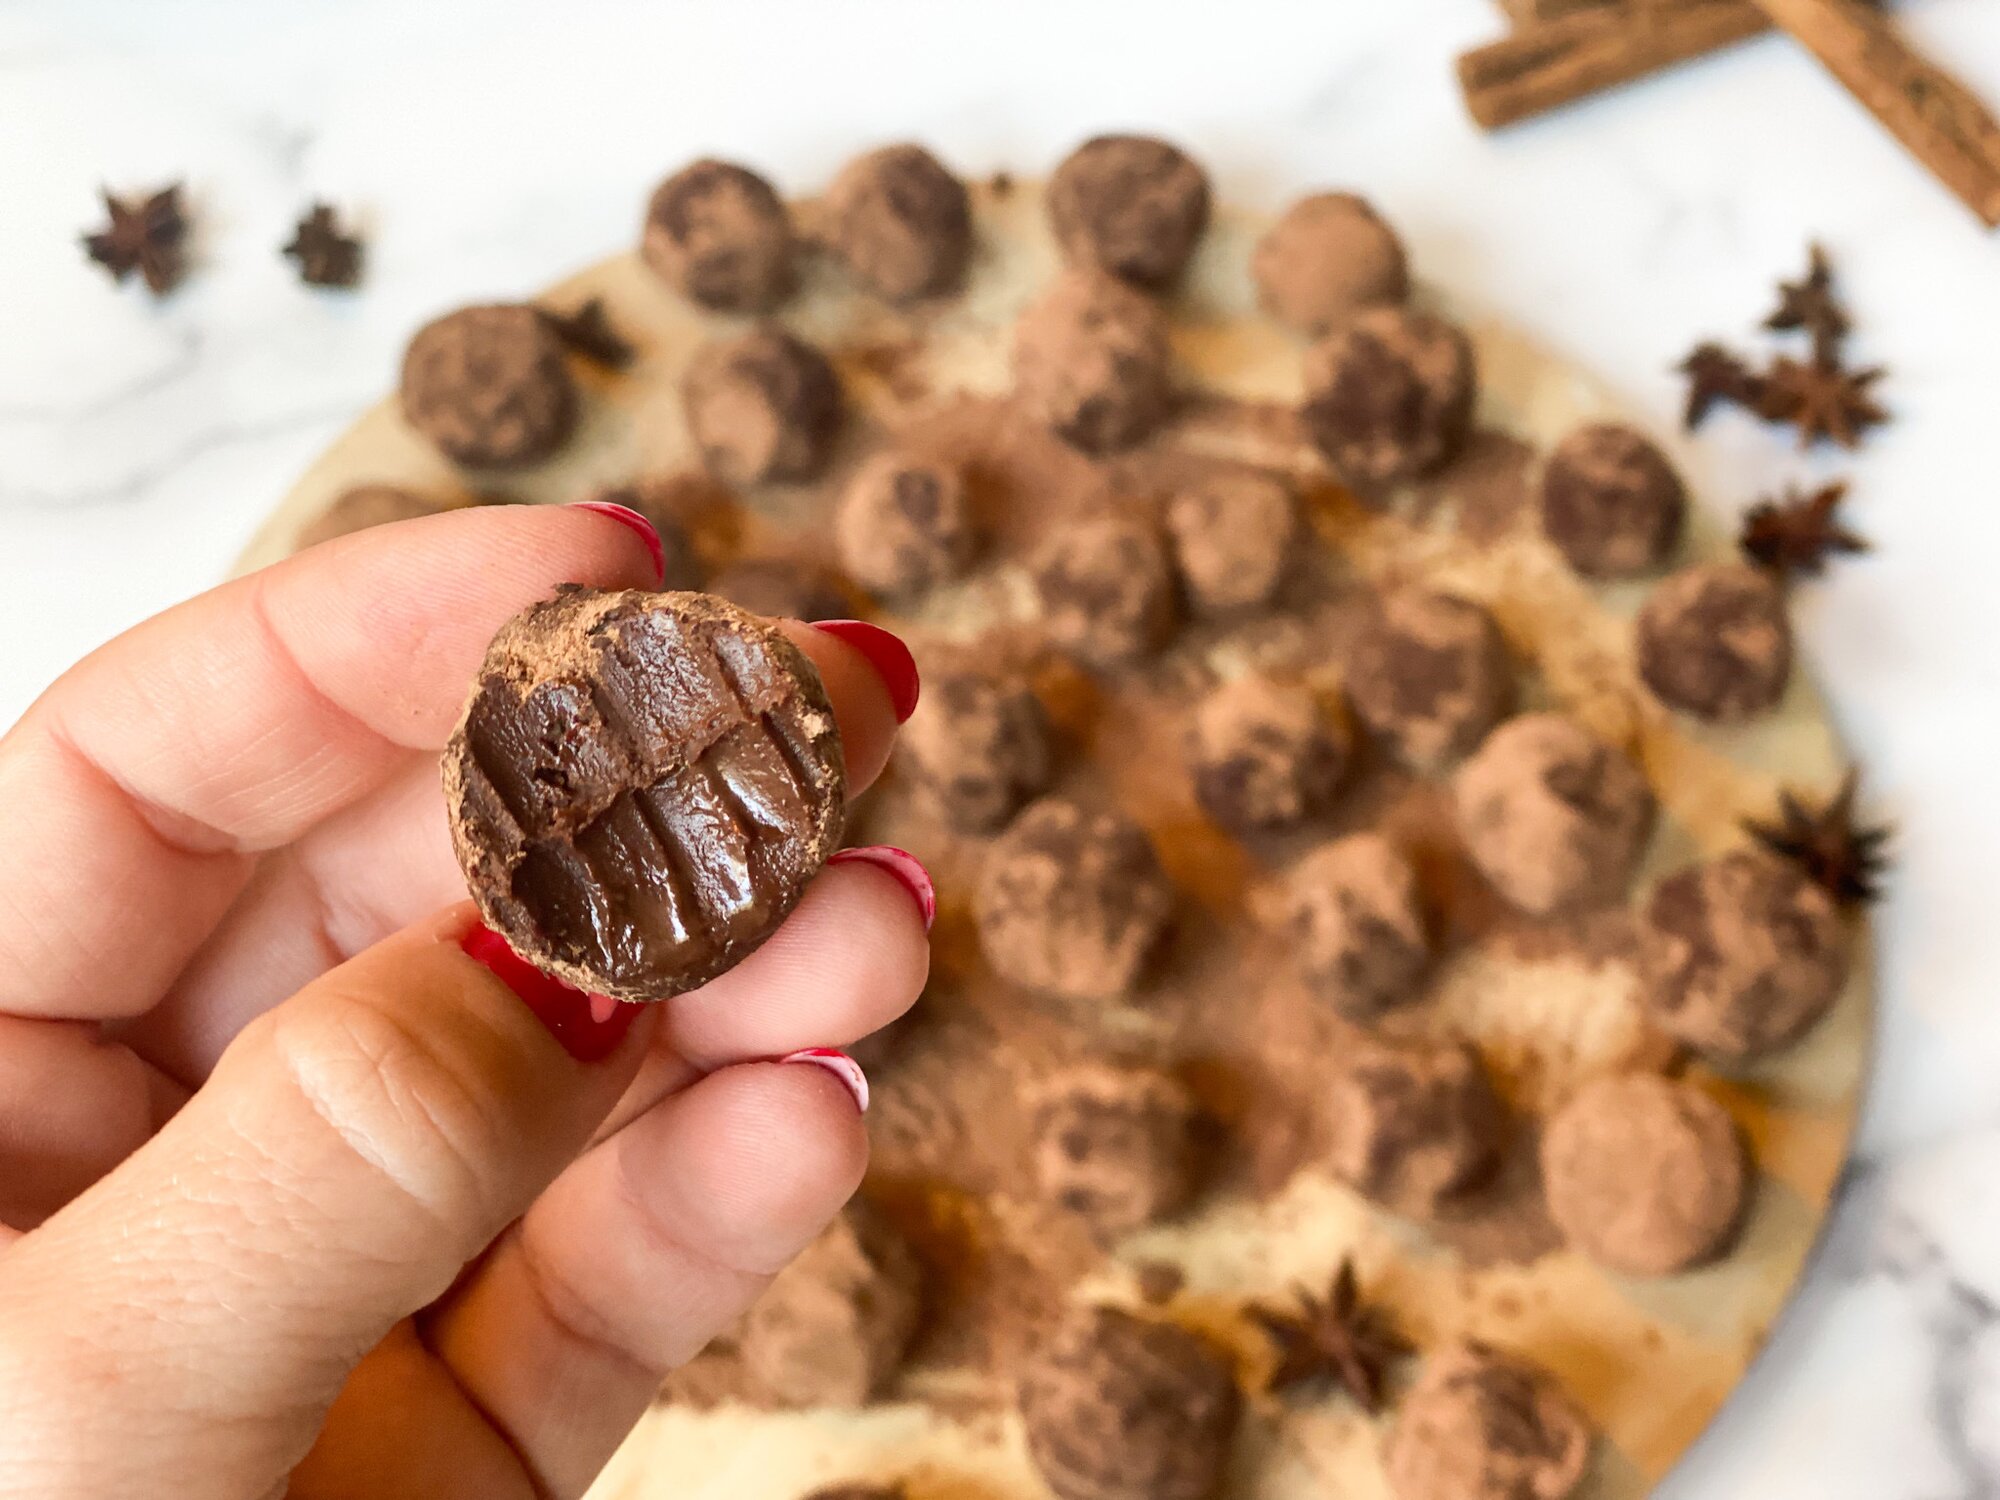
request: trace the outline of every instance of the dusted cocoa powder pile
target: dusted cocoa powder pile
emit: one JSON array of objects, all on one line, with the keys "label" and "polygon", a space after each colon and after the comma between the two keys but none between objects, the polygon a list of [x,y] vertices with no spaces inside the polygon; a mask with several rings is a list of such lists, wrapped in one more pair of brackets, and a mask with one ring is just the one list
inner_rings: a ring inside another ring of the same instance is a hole
[{"label": "dusted cocoa powder pile", "polygon": [[1046,193],[1051,224],[1067,258],[1074,265],[1094,268],[1142,286],[1161,287],[1178,277],[1208,224],[1211,193],[1206,175],[1192,159],[1165,141],[1143,136],[1106,135],[1084,142],[1057,167]]},{"label": "dusted cocoa powder pile", "polygon": [[1346,688],[1358,716],[1396,757],[1418,770],[1432,770],[1470,750],[1507,711],[1514,697],[1512,664],[1497,626],[1484,608],[1455,596],[1403,588],[1386,597],[1354,646]]},{"label": "dusted cocoa powder pile", "polygon": [[1434,1221],[1450,1209],[1454,1199],[1489,1179],[1499,1161],[1504,1125],[1502,1110],[1476,1051],[1465,1045],[1380,1044],[1357,1056],[1331,1075],[1328,1105],[1333,1143],[1328,1162],[1335,1173],[1358,1191],[1401,1214]]},{"label": "dusted cocoa powder pile", "polygon": [[559,340],[537,309],[524,304],[470,306],[426,324],[412,339],[401,366],[400,399],[404,420],[454,462],[480,468],[503,469],[535,465],[553,454],[569,436],[575,424],[578,400]]},{"label": "dusted cocoa powder pile", "polygon": [[1539,488],[1542,532],[1581,576],[1602,579],[1625,578],[1648,573],[1665,562],[1679,541],[1687,505],[1685,487],[1664,454],[1638,431],[1620,424],[1595,422],[1573,431],[1549,456]]},{"label": "dusted cocoa powder pile", "polygon": [[1638,669],[1646,684],[1666,706],[1707,722],[1737,724],[1777,705],[1790,681],[1793,654],[1791,628],[1780,583],[1762,571],[1738,564],[1716,563],[1686,568],[1656,586],[1637,619],[1635,635]]},{"label": "dusted cocoa powder pile", "polygon": [[1171,394],[1171,353],[1164,316],[1153,301],[1100,272],[1077,268],[1058,275],[1043,294],[1022,313],[1015,327],[1013,363],[1017,392],[1029,410],[1070,443],[1087,453],[1102,454],[1131,446],[1151,433],[1167,415]]},{"label": "dusted cocoa powder pile", "polygon": [[1260,675],[1241,678],[1217,688],[1195,708],[1189,727],[1187,756],[1196,801],[1223,828],[1240,833],[1272,832],[1296,826],[1329,810],[1348,765],[1350,744],[1341,712],[1304,684],[1280,682]]},{"label": "dusted cocoa powder pile", "polygon": [[300,530],[293,545],[297,551],[334,538],[377,526],[434,514],[454,507],[395,485],[366,483],[344,491]]},{"label": "dusted cocoa powder pile", "polygon": [[1082,1221],[1097,1236],[1107,1241],[1176,1213],[1191,1200],[1196,1185],[1195,1105],[1186,1088],[1169,1076],[1152,1070],[1091,1064],[1067,1070],[1048,1081],[1037,1102],[1032,1120],[1034,1178],[1043,1198]]},{"label": "dusted cocoa powder pile", "polygon": [[754,314],[772,312],[791,292],[794,285],[795,242],[786,207],[766,179],[741,166],[704,158],[663,181],[649,201],[641,242],[643,260],[656,274],[694,302],[717,311]]},{"label": "dusted cocoa powder pile", "polygon": [[1469,1341],[1430,1355],[1416,1384],[1403,1399],[1384,1452],[1387,1475],[1397,1500],[1564,1500],[1578,1489],[1589,1470],[1595,1438],[1588,1421],[1550,1375],[1526,1361]]},{"label": "dusted cocoa powder pile", "polygon": [[1162,649],[1174,633],[1178,612],[1172,573],[1161,536],[1150,523],[1133,515],[1107,514],[1073,521],[1052,533],[1040,550],[1033,577],[1041,601],[1043,626],[1051,642],[1095,669],[1110,670],[1129,665]]},{"label": "dusted cocoa powder pile", "polygon": [[838,378],[822,353],[775,326],[764,326],[745,334],[709,344],[694,356],[683,384],[683,402],[691,432],[710,471],[725,482],[742,485],[812,479],[824,467],[842,419],[843,403]]},{"label": "dusted cocoa powder pile", "polygon": [[962,476],[954,465],[888,450],[873,457],[850,480],[835,517],[835,540],[843,567],[853,579],[875,594],[893,597],[916,596],[961,574],[973,558],[975,539]]},{"label": "dusted cocoa powder pile", "polygon": [[1470,343],[1460,329],[1432,315],[1392,306],[1365,310],[1307,353],[1305,372],[1306,398],[1300,412],[1308,434],[1340,477],[1365,500],[1380,501],[1395,486],[1436,471],[1462,448],[1469,433],[1475,393],[1474,357]]},{"label": "dusted cocoa powder pile", "polygon": [[1415,870],[1407,858],[1380,834],[1359,832],[1322,847],[1295,865],[1282,882],[1284,921],[1294,961],[1317,994],[1351,1019],[1366,1020],[1415,997],[1433,959],[1432,945]]},{"label": "dusted cocoa powder pile", "polygon": [[954,291],[962,279],[972,242],[970,205],[965,185],[922,147],[906,143],[874,150],[849,163],[831,184],[825,200],[830,245],[859,282],[883,299],[899,304]]},{"label": "dusted cocoa powder pile", "polygon": [[1403,303],[1409,297],[1410,281],[1405,250],[1398,236],[1364,198],[1348,193],[1320,193],[1297,200],[1260,240],[1253,255],[1252,270],[1262,307],[1270,316],[1299,332],[1316,337],[1331,332],[1367,308]]},{"label": "dusted cocoa powder pile", "polygon": [[1024,803],[1048,788],[1053,758],[1049,722],[1039,700],[1024,680],[979,672],[957,672],[927,680],[918,707],[898,737],[897,766],[906,768],[947,823],[966,833],[988,833],[998,830]]},{"label": "dusted cocoa powder pile", "polygon": [[758,616],[815,621],[852,617],[855,608],[839,575],[830,569],[798,559],[779,557],[751,557],[740,559],[718,571],[708,584],[708,591]]},{"label": "dusted cocoa powder pile", "polygon": [[779,630],[716,598],[689,594],[607,593],[572,587],[518,615],[496,635],[444,757],[445,790],[455,850],[482,915],[523,957],[585,991],[631,1001],[663,999],[700,985],[741,961],[770,935],[840,840],[846,783],[837,725],[814,666]]},{"label": "dusted cocoa powder pile", "polygon": [[1183,588],[1192,611],[1202,616],[1221,617],[1269,605],[1299,557],[1304,534],[1298,503],[1290,488],[1273,476],[1245,471],[1228,471],[1208,475],[1175,491],[1166,508],[1165,521]]}]

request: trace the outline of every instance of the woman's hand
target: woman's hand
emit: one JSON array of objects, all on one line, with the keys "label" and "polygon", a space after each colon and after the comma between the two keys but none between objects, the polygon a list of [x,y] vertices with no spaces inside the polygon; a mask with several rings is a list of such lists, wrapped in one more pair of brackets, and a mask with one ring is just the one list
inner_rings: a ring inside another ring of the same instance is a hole
[{"label": "woman's hand", "polygon": [[[0,1496],[203,1496],[530,1497],[580,1494],[670,1370],[731,1321],[842,1205],[862,1176],[866,1136],[841,1068],[765,1061],[853,1041],[894,1019],[916,998],[928,963],[919,894],[866,858],[831,865],[765,947],[705,990],[598,1022],[587,998],[467,955],[483,950],[447,836],[436,760],[492,633],[559,582],[650,587],[656,575],[639,535],[578,508],[485,508],[363,532],[202,596],[120,637],[66,674],[0,745]],[[803,625],[795,635],[827,680],[857,790],[882,768],[896,721],[889,691],[861,651]]]}]

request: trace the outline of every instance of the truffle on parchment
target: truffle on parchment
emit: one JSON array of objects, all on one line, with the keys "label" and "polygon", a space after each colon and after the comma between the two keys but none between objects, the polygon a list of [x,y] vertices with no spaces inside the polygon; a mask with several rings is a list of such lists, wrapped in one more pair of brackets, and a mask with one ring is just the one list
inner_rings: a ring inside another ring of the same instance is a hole
[{"label": "truffle on parchment", "polygon": [[1383,1452],[1388,1478],[1397,1500],[1564,1500],[1577,1491],[1589,1471],[1595,1439],[1591,1424],[1548,1372],[1525,1360],[1468,1340],[1430,1355],[1418,1379],[1403,1399]]},{"label": "truffle on parchment", "polygon": [[1270,604],[1296,561],[1306,537],[1298,503],[1290,488],[1274,476],[1244,470],[1210,474],[1176,489],[1166,505],[1164,520],[1185,595],[1194,614],[1220,618]]},{"label": "truffle on parchment", "polygon": [[522,303],[470,306],[431,321],[412,338],[402,363],[399,398],[404,420],[453,462],[477,468],[507,469],[531,466],[551,456],[568,438],[575,425],[579,402],[560,341],[538,309]]},{"label": "truffle on parchment", "polygon": [[1664,564],[1679,540],[1688,504],[1684,485],[1666,456],[1644,435],[1624,424],[1592,422],[1574,430],[1559,443],[1544,465],[1538,492],[1541,530],[1577,573],[1592,579],[1619,579],[1645,574]]},{"label": "truffle on parchment", "polygon": [[1162,139],[1133,135],[1107,135],[1089,139],[1067,156],[1050,178],[1047,194],[1048,213],[1058,241],[1071,264],[1095,268],[1141,286],[1160,288],[1180,275],[1208,224],[1211,206],[1207,174],[1187,155]]},{"label": "truffle on parchment", "polygon": [[1082,452],[1099,455],[1130,447],[1151,434],[1168,415],[1172,392],[1170,347],[1165,316],[1152,300],[1100,271],[1074,267],[1059,274],[1016,321],[1012,357],[1017,394],[1029,412]]},{"label": "truffle on parchment", "polygon": [[1107,1241],[1178,1212],[1193,1196],[1196,1175],[1195,1104],[1187,1089],[1171,1076],[1151,1069],[1092,1063],[1069,1068],[1049,1079],[1036,1096],[1032,1118],[1032,1170],[1039,1192],[1056,1208],[1079,1219],[1096,1235]]},{"label": "truffle on parchment", "polygon": [[927,681],[919,706],[898,736],[897,760],[948,823],[962,832],[989,833],[1001,828],[1024,803],[1047,789],[1053,760],[1049,721],[1039,699],[1024,679],[999,673],[958,670]]},{"label": "truffle on parchment", "polygon": [[694,302],[718,312],[756,314],[769,313],[787,298],[795,283],[796,245],[786,206],[766,179],[740,165],[702,158],[662,181],[649,201],[641,238],[641,258],[654,273]]},{"label": "truffle on parchment", "polygon": [[1737,563],[1712,563],[1685,568],[1657,584],[1639,613],[1635,629],[1637,662],[1641,677],[1663,705],[1698,719],[1719,724],[1741,723],[1775,707],[1785,692],[1793,665],[1793,640],[1783,589],[1768,573]]},{"label": "truffle on parchment", "polygon": [[821,351],[772,324],[711,343],[696,352],[685,375],[682,396],[689,428],[710,472],[728,484],[751,485],[771,481],[794,482],[814,478],[825,465],[843,418],[843,399],[837,375]]},{"label": "truffle on parchment", "polygon": [[905,143],[880,148],[853,159],[835,178],[826,195],[827,237],[832,248],[858,282],[887,301],[899,304],[956,290],[962,278],[972,245],[972,220],[966,186],[922,146]]},{"label": "truffle on parchment", "polygon": [[1336,1069],[1329,1080],[1328,1116],[1332,1143],[1329,1164],[1336,1175],[1362,1194],[1396,1211],[1425,1221],[1443,1217],[1462,1194],[1488,1180],[1499,1161],[1505,1125],[1503,1111],[1476,1050],[1465,1044],[1377,1043]]},{"label": "truffle on parchment", "polygon": [[1156,527],[1140,515],[1106,513],[1072,520],[1050,531],[1033,562],[1033,578],[1042,608],[1042,624],[1051,642],[1095,670],[1110,670],[1128,666],[1163,649],[1178,625],[1178,602],[1166,548]]},{"label": "truffle on parchment", "polygon": [[1306,684],[1251,674],[1218,686],[1193,708],[1187,735],[1187,759],[1196,802],[1223,828],[1239,834],[1269,833],[1291,828],[1324,814],[1331,806],[1349,764],[1350,748],[1343,710]]},{"label": "truffle on parchment", "polygon": [[1415,870],[1406,856],[1380,834],[1365,832],[1345,836],[1307,855],[1288,871],[1282,883],[1281,912],[1288,951],[1313,990],[1349,1019],[1368,1020],[1415,997],[1432,962],[1433,947]]},{"label": "truffle on parchment", "polygon": [[1398,236],[1365,199],[1351,193],[1325,192],[1300,198],[1267,230],[1254,251],[1251,268],[1264,311],[1295,330],[1313,336],[1324,335],[1370,307],[1401,304],[1409,297],[1410,281],[1406,253]]},{"label": "truffle on parchment", "polygon": [[1434,770],[1472,749],[1510,708],[1514,697],[1512,664],[1499,629],[1484,607],[1452,595],[1405,587],[1387,595],[1354,644],[1346,684],[1349,700],[1366,727],[1399,759],[1418,770]]},{"label": "truffle on parchment", "polygon": [[1470,431],[1476,386],[1474,350],[1462,330],[1438,317],[1397,305],[1365,309],[1306,353],[1305,399],[1300,412],[1307,433],[1340,478],[1365,501],[1376,504],[1395,486],[1437,471],[1461,450]]},{"label": "truffle on parchment", "polygon": [[845,571],[866,590],[885,597],[908,599],[961,575],[973,556],[975,538],[961,471],[948,462],[890,450],[874,455],[849,479],[834,519],[835,544]]}]

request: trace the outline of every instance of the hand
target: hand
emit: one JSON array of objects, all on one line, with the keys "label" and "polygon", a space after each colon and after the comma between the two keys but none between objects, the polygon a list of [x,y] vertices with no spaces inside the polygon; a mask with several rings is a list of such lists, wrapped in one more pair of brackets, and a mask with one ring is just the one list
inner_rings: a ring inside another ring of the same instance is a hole
[{"label": "hand", "polygon": [[[856,1100],[832,1068],[762,1061],[857,1039],[895,1019],[921,988],[928,958],[919,901],[887,868],[864,859],[831,865],[764,948],[703,990],[593,1024],[589,998],[518,974],[521,996],[461,947],[477,927],[446,833],[436,759],[495,628],[561,581],[649,587],[656,575],[639,537],[598,513],[526,507],[466,510],[344,538],[191,601],[119,638],[70,671],[0,743],[0,802],[8,831],[0,873],[0,1497],[361,1495],[374,1500],[571,1496],[582,1492],[671,1369],[731,1321],[838,1209],[859,1182],[867,1151]],[[895,727],[892,698],[865,656],[832,634],[795,626],[833,697],[856,790],[880,772]]]}]

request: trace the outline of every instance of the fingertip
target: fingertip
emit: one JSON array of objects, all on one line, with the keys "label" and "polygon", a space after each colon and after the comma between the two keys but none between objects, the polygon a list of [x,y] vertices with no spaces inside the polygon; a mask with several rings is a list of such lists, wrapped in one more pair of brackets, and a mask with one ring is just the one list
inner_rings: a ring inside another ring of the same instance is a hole
[{"label": "fingertip", "polygon": [[795,621],[780,621],[780,627],[818,669],[840,725],[850,793],[862,791],[879,776],[888,759],[898,725],[900,702],[894,687],[870,655],[850,639],[817,626]]}]

